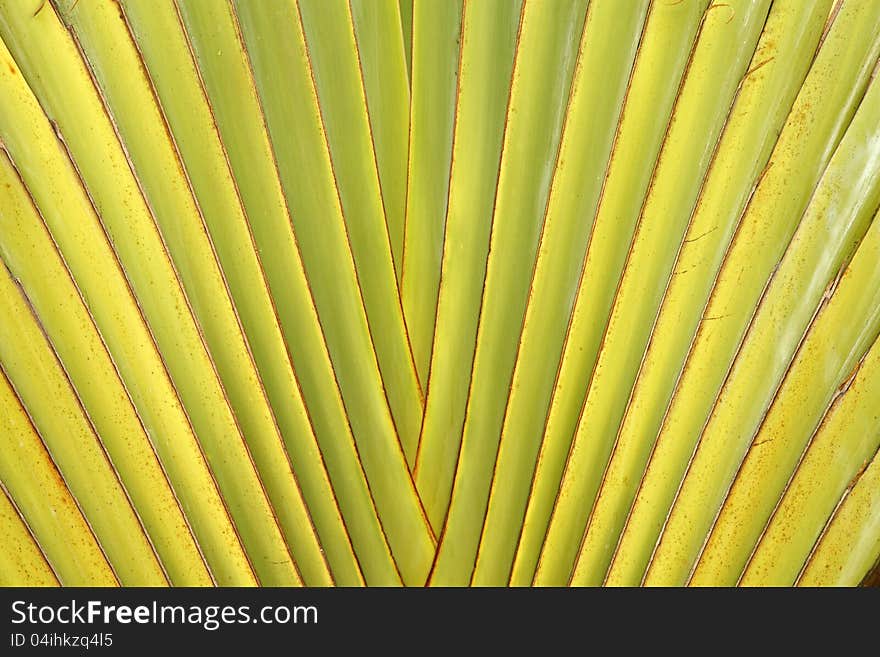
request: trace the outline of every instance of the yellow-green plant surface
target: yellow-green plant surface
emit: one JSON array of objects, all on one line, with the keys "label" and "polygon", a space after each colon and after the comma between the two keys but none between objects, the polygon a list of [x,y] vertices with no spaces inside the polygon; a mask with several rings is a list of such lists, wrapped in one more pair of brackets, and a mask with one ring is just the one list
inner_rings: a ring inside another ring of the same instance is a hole
[{"label": "yellow-green plant surface", "polygon": [[272,586],[859,585],[880,565],[880,3],[873,0],[154,0],[0,0],[0,586]]}]

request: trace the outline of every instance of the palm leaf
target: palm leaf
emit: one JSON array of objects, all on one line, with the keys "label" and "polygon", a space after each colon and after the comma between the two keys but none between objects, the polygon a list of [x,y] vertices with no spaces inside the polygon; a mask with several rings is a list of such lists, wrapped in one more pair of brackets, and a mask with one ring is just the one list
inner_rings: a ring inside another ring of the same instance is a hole
[{"label": "palm leaf", "polygon": [[0,0],[0,585],[33,585],[852,585],[868,581],[880,558],[880,265],[880,5],[870,1],[711,0],[375,0],[220,0]]}]

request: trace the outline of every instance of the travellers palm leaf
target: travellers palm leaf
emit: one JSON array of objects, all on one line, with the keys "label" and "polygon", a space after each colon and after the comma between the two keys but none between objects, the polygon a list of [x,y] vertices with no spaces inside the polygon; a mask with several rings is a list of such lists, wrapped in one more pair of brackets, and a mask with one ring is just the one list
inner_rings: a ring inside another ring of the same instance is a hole
[{"label": "travellers palm leaf", "polygon": [[0,0],[0,585],[197,586],[854,585],[877,582],[880,536],[880,4],[871,0],[271,0]]}]

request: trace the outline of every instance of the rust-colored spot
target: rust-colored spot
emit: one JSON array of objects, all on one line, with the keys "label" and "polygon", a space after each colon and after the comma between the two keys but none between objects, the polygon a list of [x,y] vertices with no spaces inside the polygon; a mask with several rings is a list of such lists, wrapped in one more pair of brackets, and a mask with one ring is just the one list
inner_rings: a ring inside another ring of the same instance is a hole
[{"label": "rust-colored spot", "polygon": [[7,65],[9,69],[10,73],[11,73],[14,75],[16,74],[16,70],[14,66],[13,66],[11,62],[7,62]]}]

